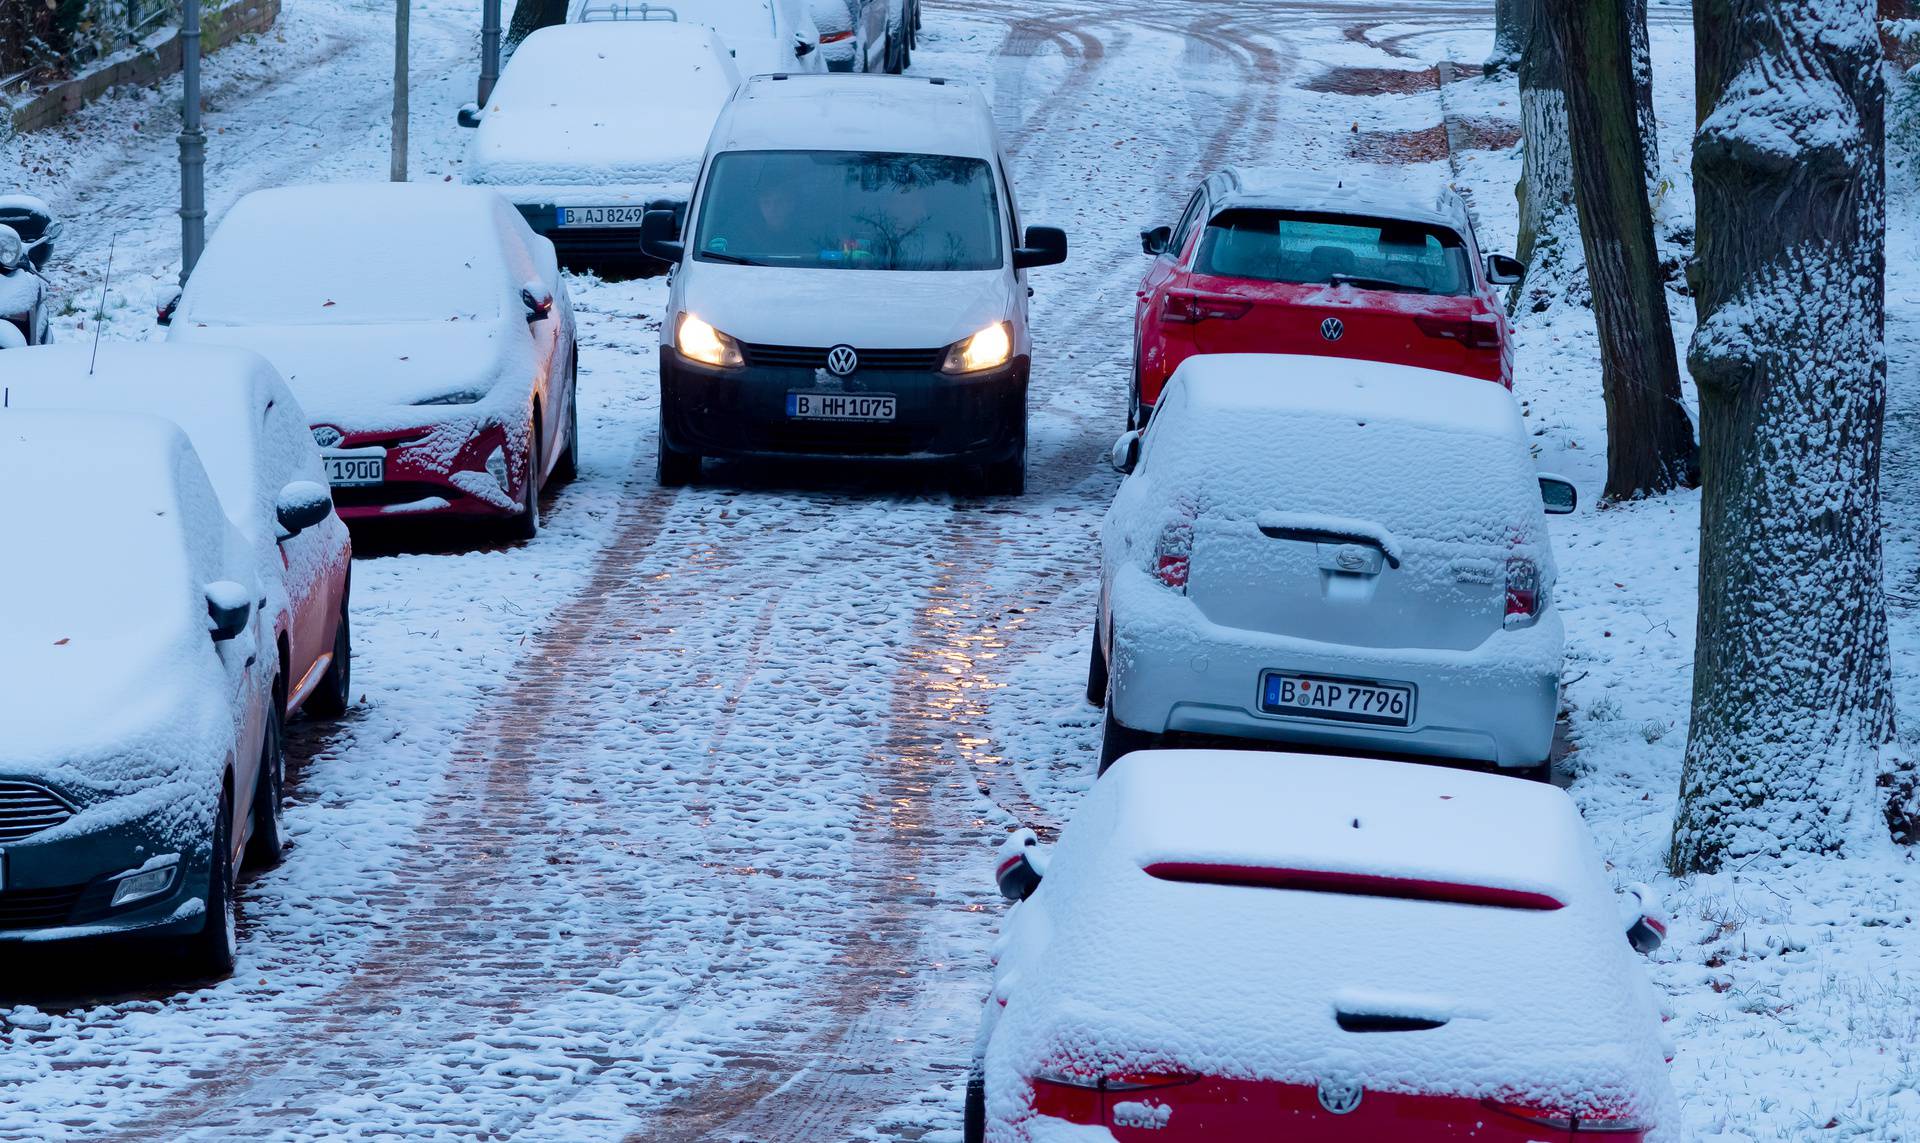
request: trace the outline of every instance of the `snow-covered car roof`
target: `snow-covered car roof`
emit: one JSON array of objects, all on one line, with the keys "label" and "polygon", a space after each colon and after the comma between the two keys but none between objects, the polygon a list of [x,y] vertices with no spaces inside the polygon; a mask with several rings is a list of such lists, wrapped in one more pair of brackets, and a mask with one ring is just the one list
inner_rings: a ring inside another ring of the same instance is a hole
[{"label": "snow-covered car roof", "polygon": [[[1108,1071],[1167,1070],[1310,1085],[1327,1076],[1348,1076],[1369,1088],[1654,1113],[1665,1097],[1664,1065],[1649,987],[1625,940],[1613,895],[1579,813],[1564,791],[1514,778],[1413,764],[1280,753],[1180,750],[1138,753],[1123,759],[1096,785],[1053,852],[1035,904],[1045,921],[1026,930],[1041,945],[1020,954],[987,1066],[1025,1075],[1066,1061]],[[1375,1033],[1346,1030],[1340,1017],[1415,1019],[1420,1030]]]},{"label": "snow-covered car roof", "polygon": [[961,82],[911,77],[834,73],[789,76],[756,76],[746,81],[726,108],[714,130],[712,150],[810,150],[865,151],[994,159],[998,153],[997,135],[986,100],[977,88]]},{"label": "snow-covered car roof", "polygon": [[173,773],[184,756],[219,765],[233,733],[222,670],[208,634],[206,587],[244,564],[244,546],[221,507],[185,434],[172,422],[140,414],[12,409],[0,410],[0,524],[8,540],[0,578],[0,763],[10,775],[39,772],[107,782]]},{"label": "snow-covered car roof", "polygon": [[269,527],[263,514],[279,490],[261,488],[259,467],[264,411],[282,401],[304,425],[305,417],[291,391],[266,359],[249,350],[211,345],[152,343],[111,343],[100,345],[96,361],[91,346],[65,345],[29,348],[7,359],[10,404],[18,408],[67,409],[140,413],[163,417],[184,429],[228,515],[245,530]]},{"label": "snow-covered car roof", "polygon": [[1454,190],[1441,186],[1397,182],[1386,176],[1358,172],[1335,178],[1284,168],[1238,167],[1224,171],[1229,188],[1215,208],[1255,207],[1397,220],[1442,225],[1464,235],[1471,233],[1471,222],[1463,200]]},{"label": "snow-covered car roof", "polygon": [[511,58],[491,96],[472,144],[466,177],[472,183],[517,187],[582,184],[640,186],[685,195],[705,150],[716,117],[739,82],[739,73],[720,35],[704,25],[663,20],[554,25],[531,33]]},{"label": "snow-covered car roof", "polygon": [[1214,354],[1191,357],[1176,370],[1194,407],[1243,415],[1373,417],[1460,431],[1507,435],[1525,431],[1518,407],[1509,393],[1499,384],[1425,368],[1347,358],[1273,354]]}]

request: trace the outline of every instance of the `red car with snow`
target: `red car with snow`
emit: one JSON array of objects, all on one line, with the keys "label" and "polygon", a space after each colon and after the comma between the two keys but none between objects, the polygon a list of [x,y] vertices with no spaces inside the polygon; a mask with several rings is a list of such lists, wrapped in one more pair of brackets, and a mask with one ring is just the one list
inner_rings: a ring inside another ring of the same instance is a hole
[{"label": "red car with snow", "polygon": [[1016,901],[993,948],[994,974],[967,1090],[966,1143],[1379,1143],[1646,1143],[1675,1137],[1679,1124],[1653,992],[1633,949],[1651,950],[1665,928],[1644,887],[1616,894],[1573,801],[1559,788],[1483,773],[1366,759],[1210,750],[1168,750],[1128,754],[1100,779],[1054,847],[1042,847],[1023,829],[1002,846],[995,872],[1003,894]]},{"label": "red car with snow", "polygon": [[1127,427],[1143,426],[1167,379],[1188,356],[1217,353],[1278,353],[1357,358],[1421,367],[1513,385],[1510,331],[1496,287],[1519,281],[1525,266],[1507,255],[1482,255],[1463,201],[1450,190],[1427,193],[1374,183],[1351,188],[1286,173],[1228,169],[1203,180],[1177,224],[1143,231],[1143,251],[1155,258],[1137,293],[1134,371]]}]

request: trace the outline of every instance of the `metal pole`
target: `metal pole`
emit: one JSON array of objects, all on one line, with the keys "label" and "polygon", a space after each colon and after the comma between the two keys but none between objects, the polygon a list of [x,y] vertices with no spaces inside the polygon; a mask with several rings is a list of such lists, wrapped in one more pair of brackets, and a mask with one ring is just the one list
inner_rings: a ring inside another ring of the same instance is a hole
[{"label": "metal pole", "polygon": [[390,177],[393,182],[407,182],[408,118],[409,99],[408,84],[408,66],[410,23],[410,0],[396,0],[394,87],[392,119],[392,145]]},{"label": "metal pole", "polygon": [[181,33],[183,90],[182,129],[178,137],[181,177],[182,263],[180,282],[184,285],[204,249],[206,212],[204,187],[205,137],[201,121],[201,44],[200,0],[184,0]]},{"label": "metal pole", "polygon": [[484,109],[498,78],[501,31],[501,0],[484,0],[481,42],[481,62],[477,102],[478,106]]}]

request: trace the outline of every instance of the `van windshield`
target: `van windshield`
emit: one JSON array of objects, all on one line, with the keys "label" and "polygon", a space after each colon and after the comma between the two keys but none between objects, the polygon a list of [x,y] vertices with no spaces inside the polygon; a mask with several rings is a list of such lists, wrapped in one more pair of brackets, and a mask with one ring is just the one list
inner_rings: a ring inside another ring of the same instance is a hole
[{"label": "van windshield", "polygon": [[1464,240],[1452,229],[1413,222],[1235,207],[1220,213],[1207,224],[1194,264],[1199,273],[1287,283],[1349,285],[1364,289],[1455,296],[1470,293],[1473,287]]},{"label": "van windshield", "polygon": [[701,206],[693,253],[698,260],[753,265],[825,269],[917,271],[971,271],[995,269],[1004,264],[996,186],[990,164],[982,159],[918,154],[800,151],[744,151],[723,153],[714,160]]}]

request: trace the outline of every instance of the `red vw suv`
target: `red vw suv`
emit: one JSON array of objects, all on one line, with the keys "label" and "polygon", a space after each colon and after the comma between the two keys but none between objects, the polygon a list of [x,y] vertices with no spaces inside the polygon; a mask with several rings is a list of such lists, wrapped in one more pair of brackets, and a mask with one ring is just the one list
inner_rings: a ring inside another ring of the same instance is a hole
[{"label": "red vw suv", "polygon": [[1167,379],[1182,361],[1197,354],[1258,352],[1361,358],[1462,374],[1512,386],[1512,353],[1508,324],[1495,288],[1518,281],[1525,266],[1506,255],[1482,256],[1464,202],[1449,189],[1432,193],[1376,184],[1352,187],[1280,172],[1227,169],[1202,181],[1177,224],[1142,232],[1143,251],[1155,258],[1137,293],[1134,379],[1127,416],[1130,429],[1143,426]]}]

